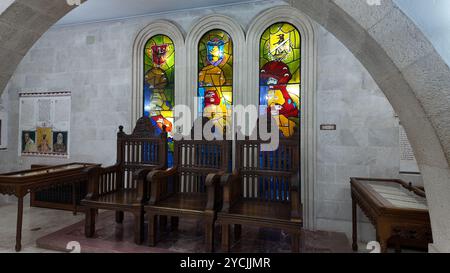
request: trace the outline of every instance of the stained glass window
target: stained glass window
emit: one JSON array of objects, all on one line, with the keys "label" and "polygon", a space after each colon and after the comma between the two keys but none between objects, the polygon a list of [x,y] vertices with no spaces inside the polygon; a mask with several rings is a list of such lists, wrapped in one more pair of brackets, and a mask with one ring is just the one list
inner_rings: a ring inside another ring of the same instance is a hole
[{"label": "stained glass window", "polygon": [[199,76],[198,80],[199,114],[204,116],[214,121],[216,128],[223,132],[223,129],[231,124],[231,116],[233,100],[233,42],[229,34],[221,30],[211,30],[204,35],[199,42],[198,51],[198,62]]},{"label": "stained glass window", "polygon": [[168,133],[169,153],[168,157],[169,165],[172,165],[173,155],[173,142],[172,133],[174,118],[173,114],[175,79],[175,48],[172,40],[168,37],[164,35],[156,35],[147,41],[144,51],[144,106],[144,115],[149,117],[154,125],[162,132],[163,129]]},{"label": "stained glass window", "polygon": [[[283,135],[287,137],[292,136],[295,128],[299,129],[300,121],[300,99],[301,77],[301,37],[299,31],[292,25],[288,23],[276,23],[268,28],[262,35],[260,43],[260,108],[261,114],[272,112],[272,115],[276,120]],[[274,111],[272,109],[278,110],[278,114]]]}]

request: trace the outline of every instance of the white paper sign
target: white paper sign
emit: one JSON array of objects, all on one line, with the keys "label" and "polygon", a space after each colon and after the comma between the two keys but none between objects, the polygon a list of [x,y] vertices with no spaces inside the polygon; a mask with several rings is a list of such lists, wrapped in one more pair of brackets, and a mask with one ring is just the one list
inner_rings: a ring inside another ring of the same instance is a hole
[{"label": "white paper sign", "polygon": [[19,142],[18,148],[20,156],[33,156],[60,157],[69,158],[69,139],[70,125],[71,103],[71,92],[52,92],[50,93],[20,93],[19,126]]},{"label": "white paper sign", "polygon": [[400,132],[399,136],[400,150],[400,172],[403,173],[420,173],[414,153],[407,136],[406,132],[403,127],[404,126],[399,125]]}]

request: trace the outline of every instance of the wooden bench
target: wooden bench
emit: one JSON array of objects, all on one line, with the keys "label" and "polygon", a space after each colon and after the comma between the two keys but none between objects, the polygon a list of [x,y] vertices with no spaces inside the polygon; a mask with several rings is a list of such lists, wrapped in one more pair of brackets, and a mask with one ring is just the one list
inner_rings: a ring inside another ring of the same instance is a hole
[{"label": "wooden bench", "polygon": [[135,219],[134,226],[134,234],[136,244],[140,244],[143,239],[143,232],[144,218],[143,205],[148,199],[149,194],[147,186],[145,182],[146,175],[153,170],[166,168],[167,146],[167,135],[165,132],[158,135],[155,128],[148,117],[143,117],[137,121],[136,127],[131,135],[128,135],[123,132],[123,126],[119,126],[119,131],[117,137],[117,163],[113,166],[105,168],[97,167],[88,170],[88,193],[85,199],[81,203],[86,209],[85,233],[86,237],[92,237],[95,232],[95,219],[98,209],[108,210],[112,210],[116,211],[116,223],[123,223],[124,212],[129,212],[133,214]]},{"label": "wooden bench", "polygon": [[151,197],[149,203],[144,209],[148,217],[149,246],[155,246],[157,227],[156,221],[159,215],[161,219],[165,219],[170,215],[173,229],[177,228],[179,217],[189,217],[204,220],[205,226],[206,252],[213,252],[214,225],[217,211],[220,208],[222,195],[220,191],[220,176],[227,172],[231,151],[231,143],[228,141],[218,141],[220,140],[208,141],[203,139],[201,140],[185,140],[175,141],[174,160],[174,167],[164,171],[153,171],[148,176],[148,180],[151,185]]},{"label": "wooden bench", "polygon": [[236,167],[233,173],[224,175],[220,180],[223,187],[223,208],[218,214],[217,222],[222,226],[222,250],[226,252],[230,251],[230,225],[234,225],[235,240],[240,238],[242,225],[248,225],[260,227],[277,228],[289,232],[292,237],[292,252],[300,252],[300,239],[302,224],[302,218],[299,191],[299,138],[298,133],[290,138],[284,138],[280,133],[280,143],[277,151],[262,151],[261,145],[268,142],[260,140],[252,140],[248,137],[236,142]]},{"label": "wooden bench", "polygon": [[[51,188],[47,189],[43,189],[36,192],[32,192],[30,195],[30,207],[38,207],[52,209],[68,210],[72,211],[75,216],[79,211],[83,211],[84,208],[80,205],[81,200],[86,196],[87,192],[87,180],[79,180],[72,183],[73,184],[60,185],[56,185]],[[42,168],[51,168],[53,165],[31,164],[31,170]]]},{"label": "wooden bench", "polygon": [[354,178],[350,178],[352,202],[352,224],[353,230],[352,241],[352,247],[354,251],[358,251],[357,236],[358,227],[357,224],[357,205],[361,208],[362,212],[366,215],[375,228],[377,240],[380,244],[382,254],[387,252],[388,246],[391,245],[395,246],[396,252],[401,252],[401,247],[410,247],[423,250],[427,250],[429,244],[433,242],[429,214],[425,192],[417,187],[413,186],[400,179]]}]

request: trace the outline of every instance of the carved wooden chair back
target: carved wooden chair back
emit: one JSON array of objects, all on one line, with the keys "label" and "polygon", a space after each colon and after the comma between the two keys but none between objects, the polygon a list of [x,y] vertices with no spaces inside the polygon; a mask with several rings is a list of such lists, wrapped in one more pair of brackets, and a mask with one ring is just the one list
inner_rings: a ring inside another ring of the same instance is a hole
[{"label": "carved wooden chair back", "polygon": [[150,167],[156,167],[165,168],[167,163],[167,137],[166,133],[159,133],[148,117],[143,117],[138,120],[132,133],[128,134],[124,133],[123,126],[119,126],[119,131],[117,135],[117,160],[118,172],[109,172],[108,169],[103,169],[100,174],[99,181],[100,192],[110,192],[115,189],[137,189],[137,180],[134,174],[139,169]]},{"label": "carved wooden chair back", "polygon": [[264,141],[257,137],[256,139],[249,137],[245,137],[245,140],[240,140],[236,141],[236,172],[240,175],[242,183],[242,198],[270,202],[290,202],[290,198],[289,194],[290,190],[291,177],[299,172],[299,153],[300,141],[299,134],[297,131],[294,135],[288,138],[283,136],[283,134],[279,133],[279,145],[277,149],[272,151],[265,151],[265,145],[271,141]]},{"label": "carved wooden chair back", "polygon": [[[191,130],[191,140],[183,139],[174,142],[174,167],[177,167],[179,175],[174,178],[179,180],[175,183],[177,192],[190,193],[205,193],[205,181],[208,174],[220,171],[226,172],[229,169],[231,157],[231,141],[223,140],[206,140],[203,136],[199,139],[195,139],[194,130],[196,128],[202,128],[202,126],[196,126],[195,123]],[[206,118],[196,119],[196,123],[201,121],[203,125],[209,120]]]}]

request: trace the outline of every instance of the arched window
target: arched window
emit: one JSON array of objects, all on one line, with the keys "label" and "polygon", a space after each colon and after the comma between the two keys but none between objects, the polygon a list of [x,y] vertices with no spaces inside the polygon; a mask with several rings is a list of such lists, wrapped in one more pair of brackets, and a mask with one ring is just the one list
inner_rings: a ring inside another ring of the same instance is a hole
[{"label": "arched window", "polygon": [[216,128],[221,129],[231,125],[231,117],[233,101],[233,42],[229,34],[222,30],[215,29],[208,32],[201,38],[198,47],[198,80],[199,114],[204,116],[214,121]]},{"label": "arched window", "polygon": [[174,118],[173,111],[174,103],[175,81],[175,49],[173,41],[167,35],[155,35],[148,40],[144,49],[144,63],[143,105],[144,115],[150,118],[154,126],[157,126],[161,131],[164,130],[168,133],[169,153],[168,157],[169,165],[171,165],[173,154],[173,144],[172,133]]},{"label": "arched window", "polygon": [[[300,109],[301,69],[301,37],[299,31],[292,24],[286,23],[276,23],[267,28],[263,34],[260,41],[260,108],[261,114],[271,112],[284,136],[288,137],[294,135],[294,129],[300,130]],[[272,111],[274,109],[278,110],[278,113]]]}]

